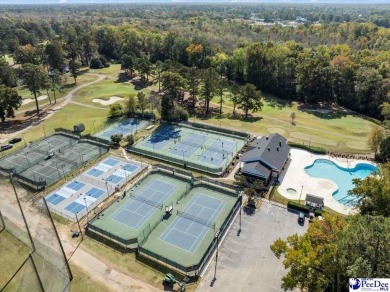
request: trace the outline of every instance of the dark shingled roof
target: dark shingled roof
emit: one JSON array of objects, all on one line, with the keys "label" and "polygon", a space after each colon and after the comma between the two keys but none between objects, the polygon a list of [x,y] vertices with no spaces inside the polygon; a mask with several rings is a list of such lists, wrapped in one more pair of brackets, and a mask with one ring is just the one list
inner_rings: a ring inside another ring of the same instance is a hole
[{"label": "dark shingled roof", "polygon": [[245,164],[241,169],[241,173],[258,177],[262,177],[266,179],[270,176],[271,172],[271,170],[266,167],[259,162],[251,162],[249,163],[245,163]]},{"label": "dark shingled roof", "polygon": [[307,194],[306,197],[305,201],[313,203],[320,205],[324,205],[324,198],[317,196],[309,194]]},{"label": "dark shingled roof", "polygon": [[280,171],[288,157],[291,147],[287,145],[287,141],[284,137],[277,133],[264,136],[259,139],[254,140],[250,145],[247,150],[242,157],[240,161],[247,163],[251,162],[260,161],[272,169]]}]

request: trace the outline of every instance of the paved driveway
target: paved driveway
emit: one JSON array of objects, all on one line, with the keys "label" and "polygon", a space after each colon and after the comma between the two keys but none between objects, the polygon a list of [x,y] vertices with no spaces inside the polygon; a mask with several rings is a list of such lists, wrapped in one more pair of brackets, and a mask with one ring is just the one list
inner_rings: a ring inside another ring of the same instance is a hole
[{"label": "paved driveway", "polygon": [[225,238],[223,243],[220,247],[216,273],[216,280],[213,281],[215,273],[215,257],[205,273],[202,281],[198,289],[199,292],[210,291],[216,292],[223,291],[258,291],[262,292],[275,291],[283,291],[280,287],[282,276],[286,273],[282,264],[282,260],[279,260],[274,256],[269,247],[273,241],[280,237],[284,239],[288,236],[295,233],[302,234],[307,230],[309,223],[307,217],[304,226],[299,225],[297,221],[298,214],[290,212],[283,208],[271,204],[267,202],[263,202],[260,210],[251,214],[243,210],[241,222],[241,233],[238,235],[240,220],[238,216],[232,226]]}]

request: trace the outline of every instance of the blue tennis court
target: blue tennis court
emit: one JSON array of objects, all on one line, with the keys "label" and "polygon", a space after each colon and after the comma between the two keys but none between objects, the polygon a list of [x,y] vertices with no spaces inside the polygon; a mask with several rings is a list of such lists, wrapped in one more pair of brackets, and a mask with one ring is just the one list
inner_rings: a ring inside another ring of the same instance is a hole
[{"label": "blue tennis court", "polygon": [[80,212],[85,209],[85,205],[79,204],[81,203],[73,202],[71,203],[66,207],[64,209],[72,213],[76,214]]},{"label": "blue tennis court", "polygon": [[186,206],[184,210],[178,214],[178,215],[161,236],[160,240],[184,250],[190,253],[194,253],[204,238],[206,234],[215,222],[218,216],[224,207],[226,202],[201,193],[197,193]]},{"label": "blue tennis court", "polygon": [[94,188],[90,189],[90,190],[86,192],[86,196],[87,195],[96,199],[97,199],[105,193],[106,192],[102,190],[97,188]]},{"label": "blue tennis court", "polygon": [[66,199],[66,198],[55,193],[54,194],[47,198],[46,201],[54,205],[57,205]]},{"label": "blue tennis court", "polygon": [[99,170],[95,168],[91,169],[91,170],[87,172],[87,174],[95,177],[99,177],[102,173],[103,175],[103,171]]},{"label": "blue tennis court", "polygon": [[137,131],[144,129],[147,125],[146,121],[131,119],[118,123],[116,123],[112,125],[106,129],[95,134],[94,136],[102,138],[102,139],[111,140],[111,136],[116,134],[120,134],[124,136],[128,135],[133,134]]},{"label": "blue tennis court", "polygon": [[138,230],[159,207],[174,193],[177,188],[175,185],[155,179],[139,190],[122,206],[112,214],[110,218],[122,224],[124,224],[134,229]]},{"label": "blue tennis court", "polygon": [[119,163],[119,161],[115,159],[111,158],[109,158],[105,160],[104,159],[103,163],[110,166],[114,166]]},{"label": "blue tennis court", "polygon": [[86,184],[76,181],[71,182],[70,184],[66,185],[66,187],[71,189],[77,191],[84,187],[85,185]]},{"label": "blue tennis court", "polygon": [[110,182],[114,184],[117,184],[121,182],[124,178],[125,177],[121,177],[113,174],[111,175],[107,178],[106,177],[106,181]]},{"label": "blue tennis court", "polygon": [[127,164],[123,166],[123,169],[129,172],[133,172],[137,170],[139,167],[138,165],[132,164]]},{"label": "blue tennis court", "polygon": [[224,160],[226,158],[230,155],[232,156],[234,152],[235,154],[236,148],[236,144],[238,144],[234,141],[229,141],[221,139],[218,139],[209,147],[203,152],[199,158],[199,161],[215,165],[220,165]]},{"label": "blue tennis court", "polygon": [[190,133],[190,134],[182,139],[171,148],[170,153],[179,156],[183,156],[188,157],[190,156],[200,147],[208,140],[208,137],[205,135]]}]

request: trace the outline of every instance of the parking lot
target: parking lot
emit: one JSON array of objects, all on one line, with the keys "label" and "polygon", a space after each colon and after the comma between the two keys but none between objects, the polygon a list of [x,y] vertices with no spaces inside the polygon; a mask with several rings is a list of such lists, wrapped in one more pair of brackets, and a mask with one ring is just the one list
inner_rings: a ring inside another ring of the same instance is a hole
[{"label": "parking lot", "polygon": [[[219,253],[216,274],[215,273],[215,256],[212,260],[208,268],[204,274],[203,279],[197,291],[211,291],[215,292],[224,291],[259,291],[264,292],[273,291],[282,291],[281,287],[281,279],[286,273],[282,263],[282,259],[277,259],[270,249],[270,245],[279,237],[283,239],[295,233],[302,234],[307,230],[309,223],[307,217],[303,226],[299,225],[297,221],[298,215],[297,213],[290,212],[284,208],[273,205],[264,201],[259,211],[253,212],[243,209],[241,219],[241,232],[238,233],[240,226],[240,219],[238,215],[232,226],[219,249]],[[212,279],[216,276],[216,280]]]}]

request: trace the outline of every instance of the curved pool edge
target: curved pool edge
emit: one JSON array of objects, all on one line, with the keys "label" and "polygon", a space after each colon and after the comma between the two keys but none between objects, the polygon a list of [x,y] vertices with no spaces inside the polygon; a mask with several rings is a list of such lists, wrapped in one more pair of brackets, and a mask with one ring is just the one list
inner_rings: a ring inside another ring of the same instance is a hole
[{"label": "curved pool edge", "polygon": [[[307,174],[304,167],[309,166],[317,159],[327,159],[341,167],[346,167],[353,168],[356,164],[363,163],[369,164],[378,167],[377,164],[370,161],[362,160],[352,160],[352,161],[342,158],[335,158],[325,155],[315,154],[302,149],[292,148],[291,151],[291,161],[286,171],[281,174],[280,179],[280,184],[277,189],[279,194],[289,200],[298,200],[301,192],[302,185],[305,185],[301,196],[301,200],[305,200],[306,194],[313,194],[321,196],[324,198],[325,206],[341,214],[347,215],[354,214],[358,212],[355,207],[343,205],[333,197],[333,193],[337,190],[337,186],[333,181],[322,178],[315,178]],[[284,191],[288,188],[294,188],[298,191],[296,195],[292,195]]]}]

